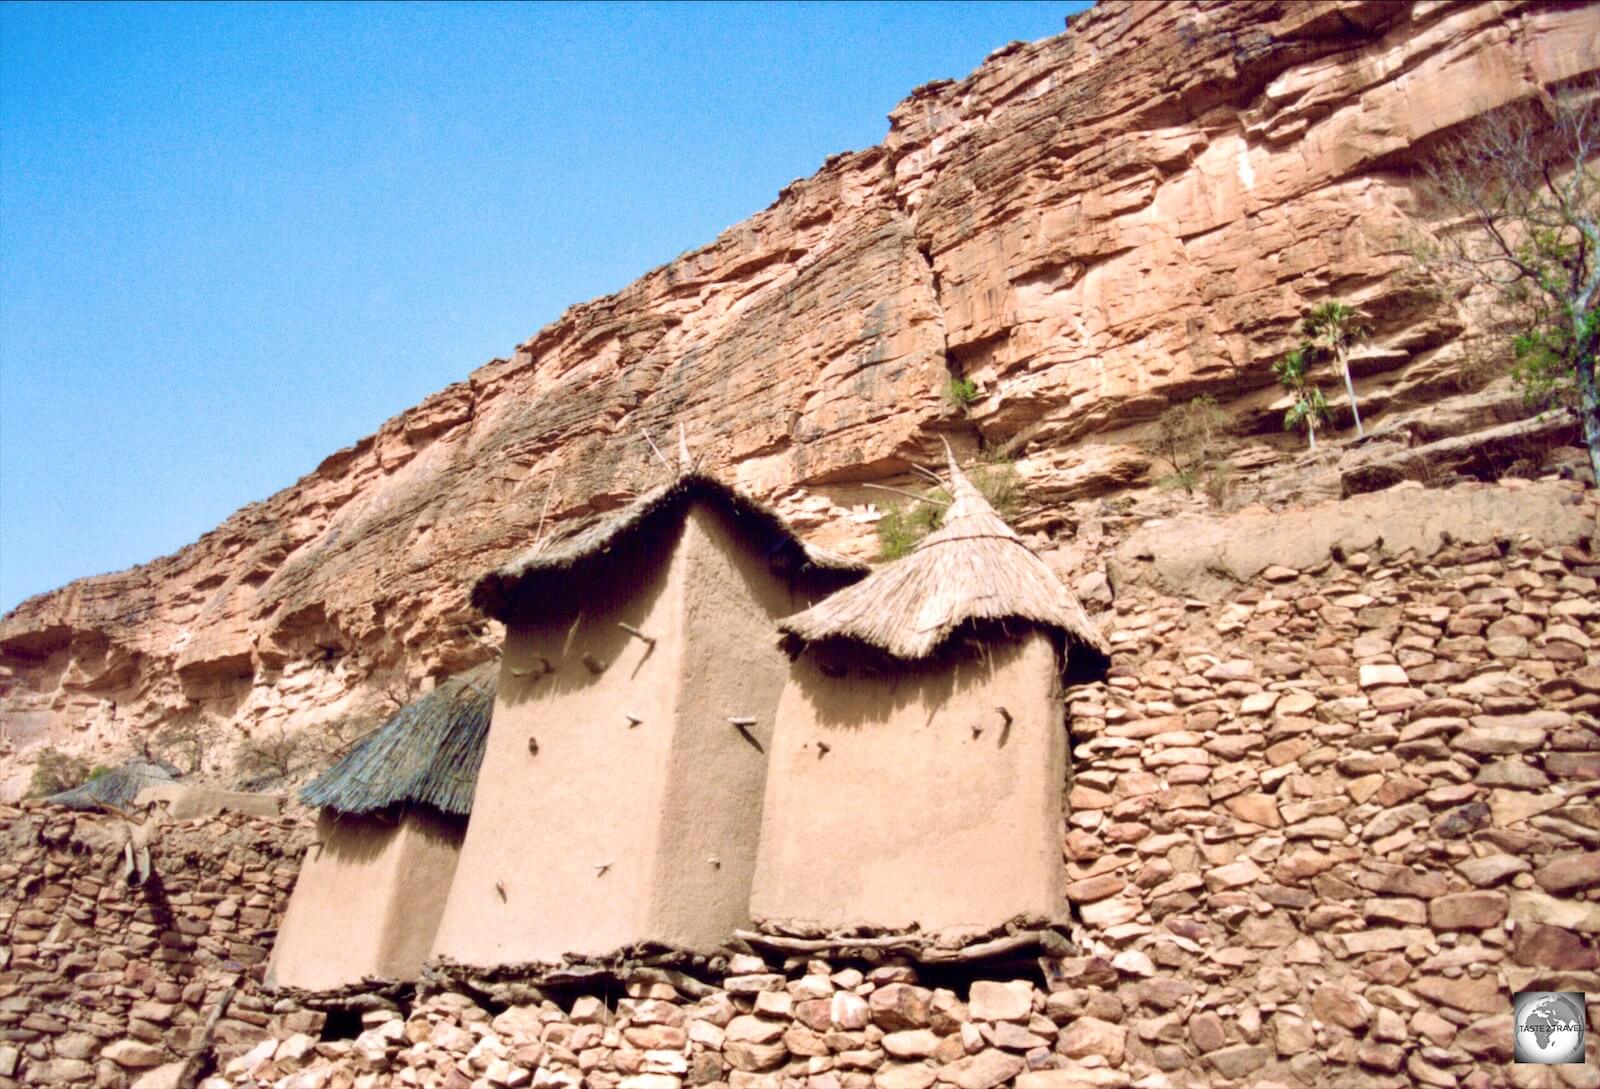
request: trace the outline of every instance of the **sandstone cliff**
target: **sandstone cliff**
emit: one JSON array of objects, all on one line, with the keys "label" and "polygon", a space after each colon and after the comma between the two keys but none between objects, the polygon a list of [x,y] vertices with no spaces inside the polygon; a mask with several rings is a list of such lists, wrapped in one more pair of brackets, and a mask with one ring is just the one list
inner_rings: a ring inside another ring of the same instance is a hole
[{"label": "sandstone cliff", "polygon": [[[948,437],[961,450],[1002,447],[1016,457],[1031,503],[1055,509],[1146,480],[1150,466],[1135,439],[1169,402],[1212,391],[1259,463],[1291,449],[1267,363],[1289,345],[1304,306],[1333,296],[1362,303],[1376,336],[1353,366],[1369,423],[1457,390],[1472,331],[1453,302],[1430,293],[1405,253],[1413,151],[1434,136],[1543,84],[1600,69],[1600,7],[1541,3],[1105,3],[1047,41],[1001,48],[966,80],[923,86],[896,109],[882,146],[833,158],[762,212],[612,296],[574,307],[506,358],[494,360],[172,556],[30,599],[0,622],[0,715],[6,742],[22,755],[43,741],[106,753],[161,726],[206,723],[259,734],[372,707],[491,655],[498,636],[467,605],[467,582],[526,544],[539,526],[617,502],[659,476],[644,437],[663,442],[682,424],[698,454],[739,485],[771,501],[821,543],[869,553],[872,493],[862,483],[896,478]],[[951,373],[975,381],[979,399],[958,411],[940,397]]]}]

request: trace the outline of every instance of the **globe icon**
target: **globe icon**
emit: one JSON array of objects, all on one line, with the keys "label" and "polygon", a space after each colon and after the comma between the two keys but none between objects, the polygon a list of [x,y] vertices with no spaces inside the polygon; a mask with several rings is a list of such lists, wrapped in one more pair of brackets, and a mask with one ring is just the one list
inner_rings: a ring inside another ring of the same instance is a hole
[{"label": "globe icon", "polygon": [[1518,1062],[1549,1063],[1580,1063],[1584,1061],[1584,1040],[1586,1020],[1583,996],[1579,993],[1557,992],[1520,992],[1514,998],[1515,1057]]}]

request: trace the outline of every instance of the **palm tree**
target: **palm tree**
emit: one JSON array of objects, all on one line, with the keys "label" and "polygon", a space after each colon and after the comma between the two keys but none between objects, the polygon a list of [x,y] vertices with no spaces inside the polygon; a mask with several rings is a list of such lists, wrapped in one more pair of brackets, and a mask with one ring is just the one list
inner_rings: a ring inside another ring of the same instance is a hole
[{"label": "palm tree", "polygon": [[1303,345],[1285,354],[1285,358],[1272,366],[1281,385],[1288,389],[1293,397],[1293,402],[1284,417],[1284,429],[1288,430],[1303,426],[1307,432],[1310,450],[1316,452],[1315,430],[1319,420],[1329,420],[1330,412],[1326,400],[1319,387],[1307,378],[1307,357],[1313,353],[1312,345]]},{"label": "palm tree", "polygon": [[1332,358],[1346,388],[1358,436],[1364,436],[1364,430],[1357,406],[1357,400],[1348,365],[1348,352],[1353,345],[1370,335],[1370,330],[1358,323],[1359,313],[1355,308],[1337,301],[1330,301],[1313,308],[1304,320],[1303,330],[1308,342],[1303,350],[1309,351],[1313,359]]}]

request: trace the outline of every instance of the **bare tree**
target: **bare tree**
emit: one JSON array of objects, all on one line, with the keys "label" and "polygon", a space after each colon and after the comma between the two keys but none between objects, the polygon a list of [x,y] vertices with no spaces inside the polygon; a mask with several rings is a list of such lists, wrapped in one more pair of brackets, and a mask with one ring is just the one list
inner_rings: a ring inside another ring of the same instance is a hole
[{"label": "bare tree", "polygon": [[1421,163],[1426,174],[1423,211],[1442,223],[1434,237],[1417,249],[1422,263],[1463,296],[1476,295],[1486,300],[1490,328],[1510,335],[1512,373],[1531,403],[1574,411],[1579,417],[1595,478],[1600,483],[1600,392],[1596,384],[1595,358],[1600,336],[1600,170],[1600,77],[1590,77],[1561,89],[1541,89],[1532,98],[1476,120],[1442,144]]},{"label": "bare tree", "polygon": [[1183,403],[1171,405],[1157,419],[1154,432],[1147,444],[1149,451],[1171,466],[1174,472],[1161,480],[1161,484],[1171,484],[1183,487],[1191,495],[1200,480],[1200,473],[1216,458],[1219,437],[1226,420],[1212,395],[1204,394]]}]

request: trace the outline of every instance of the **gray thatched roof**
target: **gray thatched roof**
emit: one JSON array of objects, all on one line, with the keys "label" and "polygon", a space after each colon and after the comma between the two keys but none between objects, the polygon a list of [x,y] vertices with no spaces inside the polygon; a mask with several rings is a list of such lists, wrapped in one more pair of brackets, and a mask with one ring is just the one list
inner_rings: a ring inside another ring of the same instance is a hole
[{"label": "gray thatched roof", "polygon": [[178,777],[176,769],[170,765],[142,760],[134,760],[77,787],[46,797],[44,801],[78,810],[94,810],[106,805],[124,808],[131,806],[142,789],[154,783],[174,781]]},{"label": "gray thatched roof", "polygon": [[949,468],[952,502],[939,529],[924,539],[912,553],[809,609],[780,621],[779,629],[803,643],[842,638],[862,642],[903,660],[927,658],[965,624],[1014,620],[1030,622],[1063,636],[1071,653],[1094,667],[1090,672],[1103,671],[1108,648],[1076,598],[992,508],[951,459]]},{"label": "gray thatched roof", "polygon": [[804,543],[774,511],[707,474],[690,471],[643,494],[623,508],[584,519],[539,544],[498,569],[478,579],[472,590],[472,603],[494,619],[505,620],[521,596],[586,577],[596,565],[662,530],[683,515],[693,500],[705,501],[725,513],[773,565],[798,573],[810,571],[833,573],[843,582],[863,576],[869,567]]},{"label": "gray thatched roof", "polygon": [[444,812],[462,816],[469,815],[494,701],[497,663],[491,663],[441,683],[434,691],[406,706],[301,790],[300,799],[308,806],[325,807],[344,814],[364,814],[399,804],[429,805]]}]

